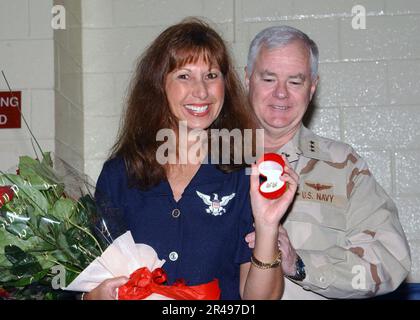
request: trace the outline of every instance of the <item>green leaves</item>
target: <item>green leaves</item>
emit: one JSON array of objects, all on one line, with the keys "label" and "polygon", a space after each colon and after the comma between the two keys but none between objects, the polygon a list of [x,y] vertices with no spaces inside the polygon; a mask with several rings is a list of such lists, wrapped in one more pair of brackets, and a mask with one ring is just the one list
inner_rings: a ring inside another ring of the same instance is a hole
[{"label": "green leaves", "polygon": [[27,240],[31,237],[33,236],[32,230],[29,228],[25,222],[14,222],[7,226],[6,225],[6,230],[12,234],[22,239],[23,240]]},{"label": "green leaves", "polygon": [[75,216],[77,204],[74,201],[69,199],[65,199],[61,198],[55,202],[53,207],[50,212],[51,215],[63,221],[74,220],[75,220]]},{"label": "green leaves", "polygon": [[10,261],[12,265],[9,269],[10,274],[14,275],[17,280],[13,281],[9,281],[7,285],[19,287],[28,285],[34,282],[38,281],[48,274],[49,270],[43,270],[36,257],[31,254],[25,252],[18,247],[14,245],[9,245],[5,247],[5,254],[6,258]]},{"label": "green leaves", "polygon": [[0,287],[6,288],[16,296],[23,298],[50,298],[60,296],[50,287],[51,277],[51,268],[56,265],[64,266],[68,283],[72,280],[100,254],[105,245],[94,237],[91,229],[95,221],[96,209],[94,200],[88,194],[77,200],[67,197],[64,193],[64,185],[59,175],[54,171],[50,154],[44,153],[42,161],[25,156],[20,158],[19,169],[19,174],[0,174],[0,186],[5,185],[13,186],[15,193],[13,199],[0,208]]},{"label": "green leaves", "polygon": [[0,176],[0,184],[13,184],[15,192],[15,196],[12,202],[7,204],[5,204],[15,208],[14,212],[19,214],[27,208],[22,207],[29,205],[33,207],[33,213],[38,215],[47,213],[48,211],[49,204],[47,200],[44,196],[36,187],[32,186],[31,181],[24,180],[23,178],[17,175],[6,174]]},{"label": "green leaves", "polygon": [[34,256],[30,254],[25,252],[18,247],[14,245],[9,245],[4,248],[6,258],[11,262],[13,266],[11,269],[12,273],[18,276],[32,275],[34,271],[35,273],[41,271],[42,269],[37,260]]},{"label": "green leaves", "polygon": [[39,190],[47,190],[54,186],[60,185],[60,179],[56,175],[52,169],[52,161],[49,153],[45,153],[44,157],[42,162],[31,158],[27,156],[20,157],[19,168],[19,175],[24,179],[31,182],[31,185],[35,188]]}]

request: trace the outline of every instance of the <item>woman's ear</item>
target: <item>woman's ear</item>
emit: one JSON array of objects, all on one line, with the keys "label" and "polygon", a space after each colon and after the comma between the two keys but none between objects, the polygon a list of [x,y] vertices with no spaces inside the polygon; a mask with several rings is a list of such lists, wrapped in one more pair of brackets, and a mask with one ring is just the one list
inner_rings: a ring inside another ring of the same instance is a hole
[{"label": "woman's ear", "polygon": [[244,67],[245,77],[245,86],[248,91],[249,89],[249,85],[250,75],[249,75],[247,67]]}]

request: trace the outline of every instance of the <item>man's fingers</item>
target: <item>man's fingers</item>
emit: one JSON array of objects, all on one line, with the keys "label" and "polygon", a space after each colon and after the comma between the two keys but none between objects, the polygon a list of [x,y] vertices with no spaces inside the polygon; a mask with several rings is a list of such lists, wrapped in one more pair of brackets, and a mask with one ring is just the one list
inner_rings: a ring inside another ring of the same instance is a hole
[{"label": "man's fingers", "polygon": [[255,246],[255,232],[253,232],[246,235],[245,240],[248,244],[249,248],[253,249]]},{"label": "man's fingers", "polygon": [[255,232],[253,232],[248,234],[247,234],[245,238],[245,240],[247,243],[252,242],[256,241],[255,240]]},{"label": "man's fingers", "polygon": [[278,244],[283,247],[290,246],[290,242],[287,236],[280,236],[279,234],[278,240]]},{"label": "man's fingers", "polygon": [[280,223],[278,228],[279,234],[286,234],[287,236],[287,231]]}]

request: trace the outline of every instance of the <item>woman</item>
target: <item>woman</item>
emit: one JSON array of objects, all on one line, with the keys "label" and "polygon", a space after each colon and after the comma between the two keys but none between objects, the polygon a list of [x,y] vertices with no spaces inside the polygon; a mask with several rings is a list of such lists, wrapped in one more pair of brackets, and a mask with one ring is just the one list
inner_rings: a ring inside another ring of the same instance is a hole
[{"label": "woman", "polygon": [[[170,284],[181,277],[190,285],[202,284],[218,278],[222,299],[279,299],[283,289],[283,274],[279,263],[280,255],[277,246],[278,224],[290,203],[296,190],[296,174],[287,167],[284,178],[289,184],[289,189],[283,197],[275,201],[262,198],[258,192],[258,176],[245,176],[245,162],[239,165],[233,164],[233,146],[229,164],[204,164],[204,160],[215,159],[215,149],[196,154],[196,140],[178,141],[172,147],[177,163],[159,164],[156,153],[162,144],[155,139],[160,129],[172,129],[176,134],[183,129],[190,133],[194,130],[205,130],[209,133],[211,129],[242,130],[253,127],[252,114],[224,43],[218,34],[205,23],[196,19],[189,19],[170,27],[160,34],[142,56],[135,74],[122,129],[110,159],[105,164],[97,183],[97,195],[103,194],[110,198],[110,206],[122,209],[126,223],[137,243],[145,243],[153,247],[160,258],[167,260],[163,267],[167,273]],[[128,280],[125,276],[107,280],[86,295],[84,299],[115,299],[116,289]],[[245,235],[253,228],[253,217],[255,221],[256,238],[251,265],[251,252],[244,240]],[[188,156],[185,164],[180,161],[185,152]],[[203,142],[202,151],[207,149]]]}]

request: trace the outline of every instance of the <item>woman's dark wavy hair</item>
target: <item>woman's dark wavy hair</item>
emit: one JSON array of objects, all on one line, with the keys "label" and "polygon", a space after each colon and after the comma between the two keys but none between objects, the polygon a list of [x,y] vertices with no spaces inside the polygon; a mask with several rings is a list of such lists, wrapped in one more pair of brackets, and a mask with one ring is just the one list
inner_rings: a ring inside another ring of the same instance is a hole
[{"label": "woman's dark wavy hair", "polygon": [[[157,162],[156,152],[162,141],[156,141],[156,135],[160,129],[167,128],[178,130],[178,121],[171,112],[165,91],[165,83],[166,75],[176,69],[186,64],[197,62],[200,58],[211,65],[218,65],[224,77],[225,87],[225,94],[223,107],[218,117],[208,129],[240,129],[243,134],[243,129],[255,129],[255,119],[244,90],[236,73],[231,59],[225,44],[221,37],[206,23],[196,18],[189,18],[164,30],[151,44],[140,58],[134,75],[130,85],[128,99],[125,109],[125,115],[122,121],[117,140],[111,151],[111,158],[119,156],[124,159],[128,173],[131,186],[137,186],[144,190],[157,184],[166,178],[166,167]],[[221,164],[217,167],[224,172],[230,172],[245,166],[245,161],[240,165],[233,164],[233,149],[231,145],[231,162],[227,164]]]}]

